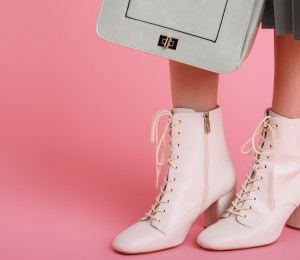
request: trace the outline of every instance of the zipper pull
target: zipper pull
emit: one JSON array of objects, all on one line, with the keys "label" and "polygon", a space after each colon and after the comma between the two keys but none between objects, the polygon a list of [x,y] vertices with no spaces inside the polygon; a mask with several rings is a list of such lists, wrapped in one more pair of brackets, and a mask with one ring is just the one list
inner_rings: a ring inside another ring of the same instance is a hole
[{"label": "zipper pull", "polygon": [[205,134],[209,134],[207,133],[211,132],[210,125],[209,116],[209,112],[205,112],[203,115],[204,119],[204,130]]}]

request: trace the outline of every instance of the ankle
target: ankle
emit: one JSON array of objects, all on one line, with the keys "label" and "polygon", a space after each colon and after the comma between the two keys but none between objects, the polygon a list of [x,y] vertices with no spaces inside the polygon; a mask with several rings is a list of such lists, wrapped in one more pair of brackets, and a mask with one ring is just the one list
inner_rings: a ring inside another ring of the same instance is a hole
[{"label": "ankle", "polygon": [[300,119],[300,114],[296,112],[287,110],[285,111],[275,108],[271,107],[271,109],[270,109],[276,116],[283,117],[290,119]]},{"label": "ankle", "polygon": [[215,105],[207,106],[182,106],[178,105],[173,107],[176,108],[186,108],[195,110],[197,112],[209,112],[214,110],[220,107],[219,106],[218,104],[213,104]]}]

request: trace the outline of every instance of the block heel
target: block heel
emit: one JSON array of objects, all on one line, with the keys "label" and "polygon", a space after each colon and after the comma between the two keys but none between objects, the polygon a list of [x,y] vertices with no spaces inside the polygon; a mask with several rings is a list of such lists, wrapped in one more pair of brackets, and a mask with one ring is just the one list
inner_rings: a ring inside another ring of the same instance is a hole
[{"label": "block heel", "polygon": [[220,219],[222,215],[229,206],[234,199],[236,194],[236,191],[234,190],[222,197],[210,206],[204,213],[204,226],[205,228],[213,224],[218,220]]},{"label": "block heel", "polygon": [[286,225],[287,227],[295,229],[300,230],[300,207],[298,206],[289,218],[287,222],[286,221]]}]

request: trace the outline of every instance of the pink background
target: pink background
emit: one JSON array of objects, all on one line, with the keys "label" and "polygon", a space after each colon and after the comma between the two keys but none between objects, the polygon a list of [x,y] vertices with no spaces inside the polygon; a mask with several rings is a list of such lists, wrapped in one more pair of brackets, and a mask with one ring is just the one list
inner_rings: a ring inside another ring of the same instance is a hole
[{"label": "pink background", "polygon": [[[95,26],[101,2],[95,0],[33,1],[10,0],[1,2],[0,15],[0,68],[1,72],[0,111],[0,260],[75,259],[121,259],[127,257],[115,253],[109,248],[113,237],[148,211],[158,191],[155,187],[155,147],[150,142],[150,124],[153,113],[163,108],[171,108],[170,85],[168,70],[168,60],[109,43],[96,36]],[[263,115],[264,109],[271,104],[273,76],[273,30],[260,30],[251,55],[237,72],[221,76],[219,102],[223,109],[225,129],[230,151],[239,176],[239,186],[250,165],[251,157],[240,154],[240,147],[249,138]],[[193,227],[185,243],[177,248],[157,253],[129,257],[141,259],[167,259],[174,258],[204,259],[208,258],[253,259],[299,256],[300,233],[285,228],[278,242],[270,246],[242,251],[222,252],[209,252],[198,247],[195,242],[196,236],[202,230],[201,219]]]}]

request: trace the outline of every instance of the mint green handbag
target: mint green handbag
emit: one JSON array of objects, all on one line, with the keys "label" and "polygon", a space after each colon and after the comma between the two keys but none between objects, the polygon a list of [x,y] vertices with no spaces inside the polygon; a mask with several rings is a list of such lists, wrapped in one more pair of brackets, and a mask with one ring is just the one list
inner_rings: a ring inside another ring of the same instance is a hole
[{"label": "mint green handbag", "polygon": [[262,17],[266,0],[103,0],[99,14],[96,29],[98,36],[107,41],[141,51],[218,73],[229,73],[237,70],[248,56],[253,46]]}]

